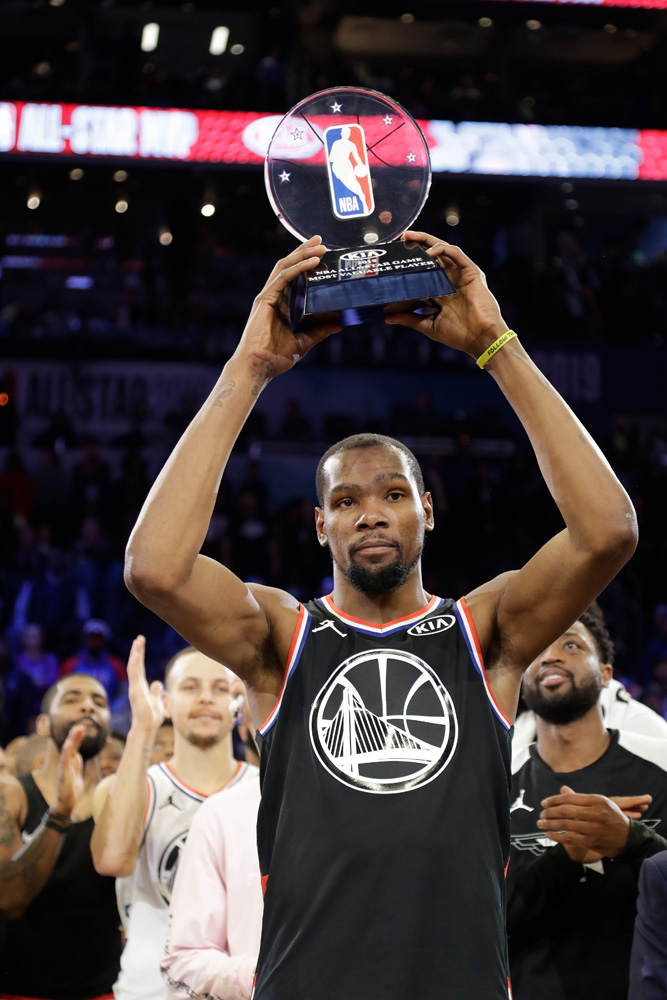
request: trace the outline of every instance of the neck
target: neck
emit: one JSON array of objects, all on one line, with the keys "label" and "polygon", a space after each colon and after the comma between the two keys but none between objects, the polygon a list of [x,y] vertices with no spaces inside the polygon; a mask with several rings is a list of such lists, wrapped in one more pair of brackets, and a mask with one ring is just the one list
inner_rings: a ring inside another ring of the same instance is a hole
[{"label": "neck", "polygon": [[231,732],[217,744],[208,748],[195,747],[175,730],[174,756],[168,762],[169,766],[179,779],[198,792],[208,796],[226,785],[236,772],[239,762],[233,757],[232,739]]},{"label": "neck", "polygon": [[339,570],[337,566],[334,566],[334,587],[331,595],[333,601],[339,609],[345,613],[373,624],[381,625],[415,612],[419,610],[427,604],[430,598],[423,588],[420,565],[416,567],[404,584],[390,592],[378,594],[361,592],[355,588]]},{"label": "neck", "polygon": [[579,770],[593,763],[601,757],[609,745],[610,737],[604,726],[601,709],[596,705],[583,717],[571,723],[565,724],[554,724],[537,717],[537,751],[544,762],[555,771],[561,773]]}]

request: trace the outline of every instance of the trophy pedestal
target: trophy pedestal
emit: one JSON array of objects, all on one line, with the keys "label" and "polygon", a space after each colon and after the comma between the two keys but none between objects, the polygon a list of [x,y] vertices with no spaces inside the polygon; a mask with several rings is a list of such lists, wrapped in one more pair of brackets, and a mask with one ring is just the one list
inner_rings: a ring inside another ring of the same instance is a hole
[{"label": "trophy pedestal", "polygon": [[319,266],[301,275],[292,287],[289,306],[292,329],[298,332],[307,322],[308,318],[321,313],[341,312],[343,325],[350,325],[377,311],[380,306],[407,301],[423,300],[454,293],[454,289],[441,266],[419,245],[406,246],[402,241],[329,251],[322,258]]}]

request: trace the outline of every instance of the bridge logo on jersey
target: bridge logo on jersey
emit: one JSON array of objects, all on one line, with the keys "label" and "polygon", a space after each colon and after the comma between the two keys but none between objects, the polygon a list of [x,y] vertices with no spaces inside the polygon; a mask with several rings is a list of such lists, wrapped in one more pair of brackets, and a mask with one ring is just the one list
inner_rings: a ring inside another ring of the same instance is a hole
[{"label": "bridge logo on jersey", "polygon": [[186,842],[188,831],[186,830],[173,837],[163,852],[158,863],[157,884],[158,890],[164,903],[168,908],[170,901],[173,887],[181,852]]},{"label": "bridge logo on jersey", "polygon": [[312,704],[309,726],[311,741],[318,759],[328,772],[341,782],[362,791],[383,794],[410,791],[434,779],[447,767],[457,746],[458,724],[454,705],[450,695],[433,669],[419,657],[405,651],[383,648],[358,653],[344,661],[327,681]]},{"label": "bridge logo on jersey", "polygon": [[443,615],[426,619],[408,629],[408,635],[417,636],[429,635],[442,632],[449,629],[455,624],[456,620],[454,615]]}]

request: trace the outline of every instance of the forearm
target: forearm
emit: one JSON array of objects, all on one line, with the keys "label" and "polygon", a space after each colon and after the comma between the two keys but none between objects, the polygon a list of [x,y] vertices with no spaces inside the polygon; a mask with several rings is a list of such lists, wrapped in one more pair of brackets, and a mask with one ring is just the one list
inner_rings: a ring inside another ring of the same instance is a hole
[{"label": "forearm", "polygon": [[130,874],[134,868],[142,840],[148,797],[148,784],[147,775],[153,739],[153,731],[130,728],[123,756],[100,813],[95,818],[95,826],[91,841],[91,849],[94,866],[100,875],[120,877]]},{"label": "forearm", "polygon": [[631,501],[596,444],[562,398],[534,364],[517,340],[513,339],[494,355],[485,368],[494,378],[519,418],[529,437],[546,484],[560,510],[576,548],[591,551],[613,548],[615,542],[621,547],[634,545],[636,522]]},{"label": "forearm", "polygon": [[180,439],[159,475],[146,500],[128,543],[126,559],[126,577],[133,592],[151,583],[172,585],[188,578],[195,560],[202,547],[213,511],[221,479],[233,446],[268,377],[259,364],[252,364],[246,359],[235,355],[227,364],[208,398]]},{"label": "forearm", "polygon": [[40,826],[31,840],[17,850],[11,858],[0,864],[0,914],[11,919],[15,919],[21,916],[27,907],[39,894],[53,871],[63,842],[64,834],[56,830]]},{"label": "forearm", "polygon": [[174,994],[184,1000],[193,996],[211,996],[218,997],[222,1000],[249,1000],[257,961],[257,955],[230,955],[223,951],[211,946],[194,948],[178,947],[168,951],[161,965],[163,977]]}]

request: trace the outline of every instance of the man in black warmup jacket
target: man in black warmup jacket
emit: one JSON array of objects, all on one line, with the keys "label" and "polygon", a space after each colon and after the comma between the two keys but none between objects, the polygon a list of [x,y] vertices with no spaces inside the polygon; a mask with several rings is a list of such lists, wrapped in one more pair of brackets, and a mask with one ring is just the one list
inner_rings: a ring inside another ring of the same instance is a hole
[{"label": "man in black warmup jacket", "polygon": [[368,434],[346,440],[326,453],[318,471],[317,537],[333,556],[333,592],[303,606],[282,590],[244,583],[223,566],[200,555],[227,458],[258,396],[272,378],[291,369],[313,345],[340,328],[327,322],[303,334],[294,334],[285,321],[288,286],[299,274],[316,266],[326,250],[315,236],[279,262],[254,304],[245,332],[211,394],[178,443],[151,491],[128,544],[125,577],[132,592],[203,652],[229,665],[244,681],[260,740],[262,796],[258,826],[260,862],[265,890],[265,913],[254,1000],[442,1000],[507,1000],[510,994],[504,920],[504,872],[509,850],[509,741],[522,671],[596,596],[629,558],[636,544],[634,513],[628,497],[591,439],[508,329],[479,269],[459,249],[422,233],[406,233],[442,264],[458,294],[441,298],[436,317],[392,309],[389,318],[475,358],[496,380],[528,432],[548,487],[563,514],[565,527],[521,569],[503,574],[455,603],[424,592],[420,561],[425,534],[434,528],[432,503],[413,455],[397,441]]}]

